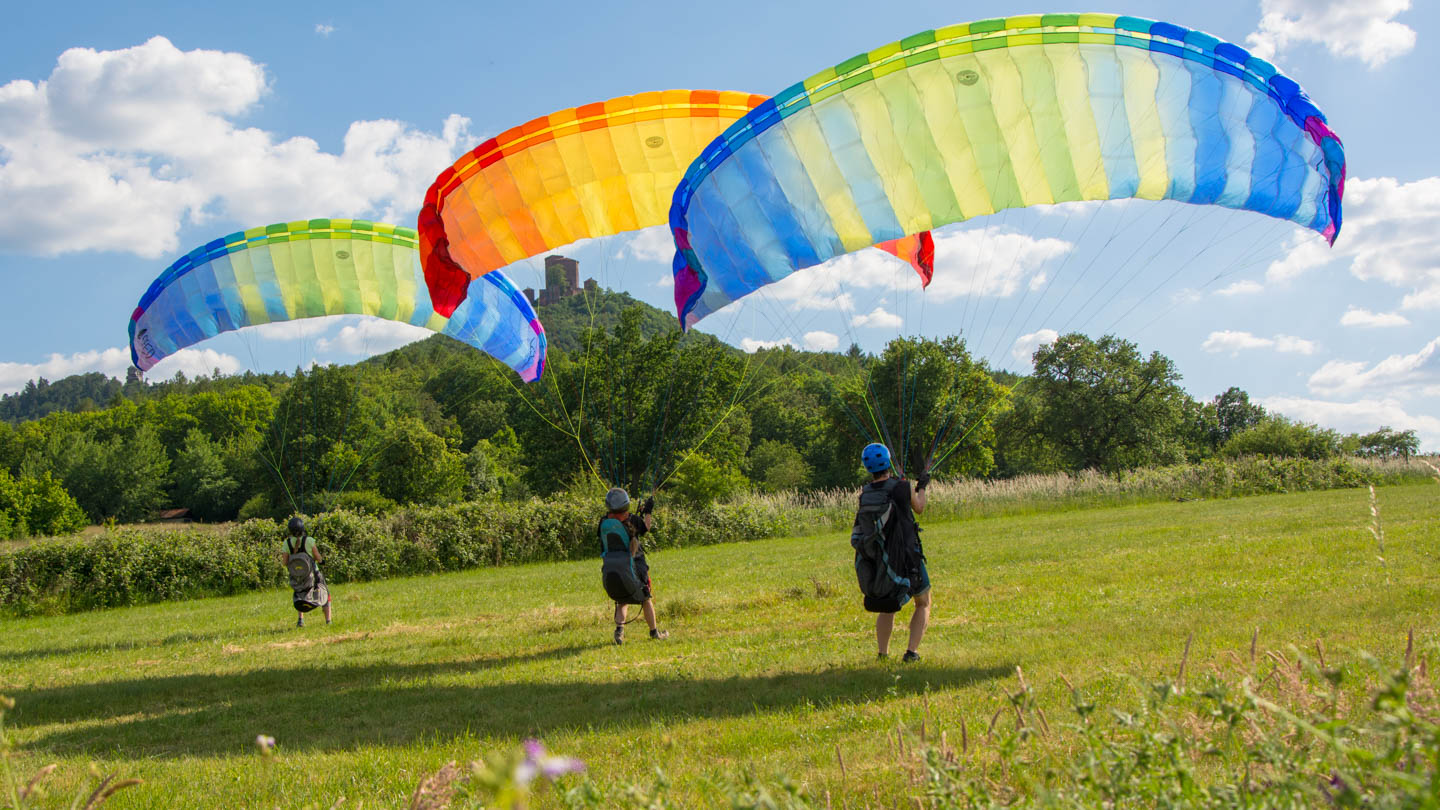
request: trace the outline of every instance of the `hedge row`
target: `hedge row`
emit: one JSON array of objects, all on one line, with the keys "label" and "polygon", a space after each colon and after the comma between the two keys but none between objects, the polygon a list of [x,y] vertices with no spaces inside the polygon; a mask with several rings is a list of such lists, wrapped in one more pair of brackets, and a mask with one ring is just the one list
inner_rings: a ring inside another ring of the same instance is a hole
[{"label": "hedge row", "polygon": [[[183,530],[164,532],[118,529],[93,537],[41,542],[0,554],[0,607],[13,614],[62,613],[208,596],[228,595],[285,585],[285,575],[276,558],[284,538],[284,528],[267,520],[251,520],[225,531]],[[311,519],[310,532],[320,544],[327,580],[334,584],[490,566],[598,557],[594,532],[600,516],[590,501],[566,500],[513,503],[470,502],[452,506],[414,508],[384,518],[338,510]],[[779,512],[749,505],[719,505],[693,511],[667,509],[656,517],[655,532],[646,540],[650,548],[670,548],[757,539],[787,534],[790,525]]]}]

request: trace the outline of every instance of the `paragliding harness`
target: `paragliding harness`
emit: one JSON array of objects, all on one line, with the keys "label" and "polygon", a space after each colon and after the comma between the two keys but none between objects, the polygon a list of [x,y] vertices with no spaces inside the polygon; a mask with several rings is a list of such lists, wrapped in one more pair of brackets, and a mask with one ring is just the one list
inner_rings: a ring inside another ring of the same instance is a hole
[{"label": "paragliding harness", "polygon": [[[298,612],[305,613],[324,606],[329,602],[329,595],[323,574],[319,569],[314,559],[305,549],[305,536],[303,536],[286,538],[286,550],[289,556],[287,566],[290,582],[293,592],[293,605]],[[292,550],[298,541],[299,550]]]},{"label": "paragliding harness", "polygon": [[850,543],[855,551],[855,569],[866,612],[894,613],[910,600],[911,580],[901,573],[910,571],[908,539],[895,508],[893,493],[899,481],[891,477],[880,488],[866,485],[861,492]]},{"label": "paragliding harness", "polygon": [[[630,554],[631,534],[624,522],[608,515],[599,524],[598,531],[602,554],[602,582],[604,589],[611,600],[621,604],[643,604],[648,596],[648,571],[644,576],[636,569],[635,560]],[[639,514],[642,518],[652,507],[653,501],[648,501]]]}]

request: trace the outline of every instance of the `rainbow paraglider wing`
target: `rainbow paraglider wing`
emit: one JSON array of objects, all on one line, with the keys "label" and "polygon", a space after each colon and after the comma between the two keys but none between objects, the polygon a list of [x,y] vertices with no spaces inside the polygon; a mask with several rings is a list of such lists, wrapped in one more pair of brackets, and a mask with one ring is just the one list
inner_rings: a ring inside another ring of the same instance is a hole
[{"label": "rainbow paraglider wing", "polygon": [[544,333],[531,305],[501,273],[476,285],[472,303],[459,317],[447,319],[433,311],[420,266],[415,230],[362,220],[314,219],[255,228],[216,239],[180,258],[152,283],[132,315],[129,328],[133,364],[145,371],[176,351],[225,332],[262,324],[333,315],[365,315],[417,325],[454,337],[499,358],[529,382],[543,373],[546,344]]},{"label": "rainbow paraglider wing", "polygon": [[553,113],[501,133],[467,153],[437,177],[428,192],[418,220],[424,272],[436,311],[447,316],[463,301],[472,281],[503,266],[587,238],[602,237],[665,224],[675,185],[701,149],[734,122],[764,100],[764,96],[722,91],[672,90],[626,96]]},{"label": "rainbow paraglider wing", "polygon": [[1334,241],[1340,229],[1346,163],[1342,144],[1297,84],[1239,47],[1173,24],[1103,14],[1055,14],[996,19],[928,31],[853,58],[779,93],[738,121],[704,150],[676,189],[670,220],[678,251],[674,263],[676,309],[683,327],[794,271],[864,247],[1007,209],[1040,204],[1122,198],[1164,199],[1249,210],[1298,223]]}]

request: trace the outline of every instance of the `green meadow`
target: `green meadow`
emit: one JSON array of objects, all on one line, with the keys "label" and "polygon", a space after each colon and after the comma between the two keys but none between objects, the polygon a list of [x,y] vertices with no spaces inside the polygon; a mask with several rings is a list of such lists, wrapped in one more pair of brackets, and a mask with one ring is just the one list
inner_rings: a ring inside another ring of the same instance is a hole
[{"label": "green meadow", "polygon": [[[875,661],[872,618],[861,611],[846,537],[838,533],[665,551],[650,555],[658,604],[670,641],[651,642],[638,620],[616,648],[595,559],[336,586],[333,626],[315,613],[297,630],[285,590],[55,617],[6,620],[0,637],[0,691],[17,701],[5,720],[20,774],[58,762],[51,792],[70,793],[91,782],[89,766],[145,781],[116,795],[105,807],[304,807],[404,806],[419,779],[451,760],[468,761],[532,737],[587,764],[587,777],[604,786],[652,780],[660,768],[683,806],[715,804],[714,784],[743,775],[787,776],[838,806],[899,805],[908,787],[895,752],[897,726],[986,746],[985,732],[1022,675],[1052,719],[1070,704],[1066,678],[1102,701],[1132,701],[1139,679],[1177,675],[1187,642],[1192,674],[1248,655],[1257,630],[1260,650],[1302,649],[1342,658],[1367,651],[1398,664],[1411,629],[1422,655],[1435,643],[1440,595],[1440,488],[1431,483],[1377,489],[1385,553],[1371,534],[1370,494],[1363,489],[1126,506],[930,523],[923,536],[935,589],[935,609],[920,664],[901,665],[905,633],[900,626],[890,662]],[[274,757],[261,757],[254,742],[261,733],[277,739]],[[536,804],[557,804],[549,791]]]}]

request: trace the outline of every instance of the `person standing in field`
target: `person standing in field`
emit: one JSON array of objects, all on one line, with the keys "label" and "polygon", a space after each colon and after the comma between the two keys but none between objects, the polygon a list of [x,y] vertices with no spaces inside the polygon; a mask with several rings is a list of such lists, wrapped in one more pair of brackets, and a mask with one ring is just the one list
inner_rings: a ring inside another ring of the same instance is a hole
[{"label": "person standing in field", "polygon": [[294,595],[293,604],[297,612],[297,627],[304,627],[304,614],[318,607],[322,608],[327,626],[332,620],[332,609],[330,595],[323,575],[318,566],[322,559],[315,540],[309,536],[303,520],[299,516],[291,518],[288,524],[288,536],[284,542],[281,554],[282,563],[287,570]]},{"label": "person standing in field", "polygon": [[909,625],[909,635],[903,663],[920,661],[918,650],[927,628],[932,603],[930,582],[915,515],[925,511],[929,472],[922,472],[912,486],[910,481],[892,476],[890,451],[884,444],[872,443],[862,451],[862,463],[873,479],[862,490],[852,543],[859,551],[865,531],[878,531],[877,541],[883,546],[883,554],[862,571],[865,561],[857,555],[857,571],[861,576],[862,591],[878,569],[882,586],[888,577],[891,591],[883,596],[866,591],[865,610],[876,613],[876,639],[879,659],[887,659],[896,616],[905,602],[913,599],[915,607]]},{"label": "person standing in field", "polygon": [[639,604],[650,630],[650,638],[656,640],[668,639],[668,633],[657,627],[648,563],[641,538],[649,531],[652,525],[653,498],[647,500],[638,514],[631,513],[628,493],[622,488],[612,488],[605,496],[606,515],[599,524],[598,532],[602,553],[602,584],[615,606],[613,642],[618,645],[624,642],[624,628],[629,605]]}]

